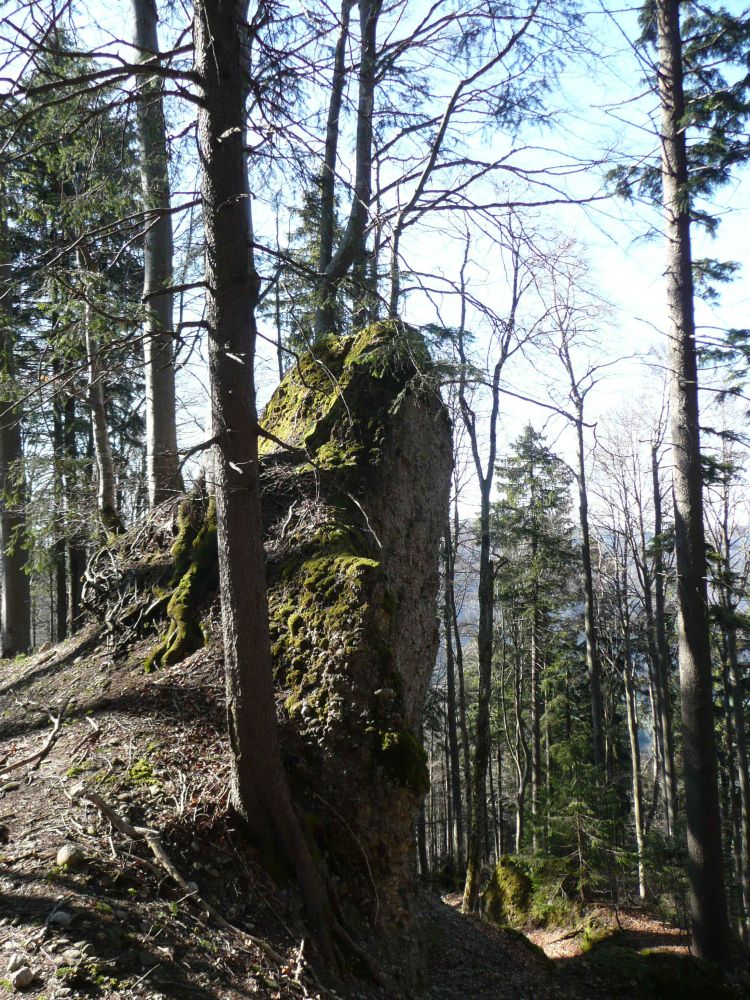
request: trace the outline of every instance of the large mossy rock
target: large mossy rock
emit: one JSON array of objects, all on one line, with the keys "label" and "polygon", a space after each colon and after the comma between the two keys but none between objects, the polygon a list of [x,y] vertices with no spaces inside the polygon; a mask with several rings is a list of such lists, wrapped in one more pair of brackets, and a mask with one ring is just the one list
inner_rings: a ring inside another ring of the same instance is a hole
[{"label": "large mossy rock", "polygon": [[[414,825],[428,784],[427,762],[418,735],[427,687],[438,645],[439,546],[447,514],[452,458],[450,424],[439,394],[437,374],[420,336],[400,327],[380,323],[355,336],[325,338],[292,366],[263,413],[260,469],[273,659],[284,756],[295,799],[315,851],[324,859],[347,918],[393,971],[414,982],[417,934],[413,932],[415,873]],[[88,604],[98,616],[108,604],[119,608],[129,593],[130,636],[158,630],[145,669],[176,665],[212,639],[205,626],[218,592],[216,522],[209,484],[156,509],[146,525],[120,539],[92,561],[88,577]]]},{"label": "large mossy rock", "polygon": [[480,898],[480,908],[484,917],[494,923],[518,928],[524,926],[528,920],[533,886],[527,865],[520,859],[507,855],[502,857],[493,869],[487,884]]},{"label": "large mossy rock", "polygon": [[379,929],[409,920],[415,851],[413,833],[418,806],[429,785],[426,758],[417,735],[438,641],[436,605],[439,545],[446,516],[452,459],[450,427],[425,346],[416,334],[379,324],[356,336],[326,338],[291,368],[267,407],[261,423],[270,436],[261,442],[263,505],[266,520],[270,617],[277,685],[284,698],[286,759],[296,796],[307,813],[311,829],[342,890]]}]

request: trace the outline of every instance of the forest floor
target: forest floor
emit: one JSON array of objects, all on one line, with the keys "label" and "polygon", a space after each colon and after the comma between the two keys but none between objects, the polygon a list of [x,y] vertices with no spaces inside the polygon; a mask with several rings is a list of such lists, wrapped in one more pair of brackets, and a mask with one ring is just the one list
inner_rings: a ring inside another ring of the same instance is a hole
[{"label": "forest floor", "polygon": [[[174,667],[146,675],[143,668],[150,641],[120,647],[105,641],[101,624],[76,639],[4,665],[0,687],[0,997],[18,995],[11,981],[26,967],[34,978],[22,991],[38,1000],[68,997],[151,998],[158,1000],[336,997],[391,1000],[397,993],[354,980],[333,992],[318,985],[306,963],[298,901],[293,889],[276,886],[227,822],[223,684],[216,642]],[[423,890],[421,910],[429,976],[420,995],[429,1000],[590,1000],[643,995],[636,975],[613,991],[573,936],[563,939],[564,931],[530,933],[528,937],[457,913],[454,899]],[[675,929],[620,914],[633,946],[686,949]],[[143,839],[144,828],[158,832],[158,842]],[[738,983],[729,996],[750,996]]]}]

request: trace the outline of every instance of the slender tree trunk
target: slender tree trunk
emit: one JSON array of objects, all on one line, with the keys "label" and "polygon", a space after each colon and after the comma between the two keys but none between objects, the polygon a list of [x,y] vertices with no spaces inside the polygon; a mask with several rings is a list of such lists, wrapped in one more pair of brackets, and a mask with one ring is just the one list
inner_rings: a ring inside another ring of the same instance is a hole
[{"label": "slender tree trunk", "polygon": [[670,318],[671,422],[672,434],[680,680],[682,709],[685,806],[688,834],[688,870],[694,951],[700,957],[723,963],[729,959],[729,931],[723,869],[709,630],[707,611],[706,564],[703,513],[699,415],[686,142],[685,137],[679,0],[656,0],[659,45],[658,81],[662,118],[662,185],[668,253],[666,276]]},{"label": "slender tree trunk", "polygon": [[[743,940],[747,941],[750,934],[748,923],[750,916],[750,776],[745,718],[740,677],[735,619],[739,597],[733,595],[732,542],[730,525],[731,511],[729,482],[731,478],[726,474],[723,483],[721,530],[722,581],[720,590],[723,616],[723,641],[725,710],[731,711],[731,717],[733,733],[736,755],[732,753],[732,740],[728,739],[729,780],[731,787],[733,811],[736,815],[736,833],[735,840],[739,857],[739,875],[742,900],[741,928]],[[732,764],[736,765],[737,786],[739,790],[739,804],[735,790]],[[723,454],[724,461],[730,461],[730,456]]]},{"label": "slender tree trunk", "polygon": [[666,629],[665,590],[665,576],[661,537],[663,531],[658,449],[655,445],[651,448],[654,515],[654,531],[656,538],[654,557],[654,622],[657,651],[658,681],[660,691],[659,704],[664,776],[664,806],[668,836],[674,836],[677,811],[677,782],[676,778],[672,713],[672,702],[669,679],[671,658]]},{"label": "slender tree trunk", "polygon": [[738,915],[738,927],[744,941],[747,936],[747,923],[750,905],[744,876],[742,816],[740,793],[734,778],[734,765],[737,758],[733,707],[732,702],[733,695],[726,628],[722,632],[721,654],[722,664],[722,697],[724,713],[724,723],[723,730],[726,759],[729,765],[720,769],[720,776],[724,818],[729,830],[728,840],[731,845],[734,874],[734,884],[730,883],[730,897],[734,897],[735,909]]},{"label": "slender tree trunk", "polygon": [[447,719],[451,780],[451,792],[453,823],[452,839],[457,870],[463,872],[465,861],[465,850],[463,829],[461,784],[457,724],[457,710],[455,684],[455,663],[452,634],[451,595],[453,584],[452,540],[450,532],[450,524],[446,523],[444,547],[445,551],[444,594],[443,614],[446,655]]},{"label": "slender tree trunk", "polygon": [[515,852],[519,855],[522,851],[525,829],[525,800],[529,777],[529,758],[528,749],[523,729],[522,705],[523,695],[523,675],[520,654],[517,649],[514,658],[514,706],[515,728],[515,753],[517,772]]},{"label": "slender tree trunk", "polygon": [[258,470],[258,428],[254,388],[255,316],[260,281],[253,260],[245,154],[246,100],[250,62],[247,33],[247,0],[196,0],[194,7],[194,66],[199,91],[198,142],[206,251],[206,322],[209,346],[209,371],[213,428],[218,438],[213,458],[231,769],[231,802],[262,844],[276,840],[296,870],[312,929],[325,962],[335,965],[331,935],[332,921],[326,889],[296,815],[282,762],[273,685]]},{"label": "slender tree trunk", "polygon": [[[66,523],[64,471],[65,454],[64,425],[64,408],[58,394],[53,402],[53,445],[54,479],[55,531],[54,556],[55,597],[55,618],[54,639],[59,642],[66,638],[68,627],[68,586],[66,564],[67,540],[69,530]],[[59,361],[53,361],[53,374],[59,375]]]},{"label": "slender tree trunk", "polygon": [[[455,544],[451,560],[454,572],[450,594],[452,627],[455,644],[454,651],[458,685],[457,695],[458,721],[464,770],[466,831],[466,841],[470,836],[471,796],[471,771],[470,748],[466,712],[466,703],[463,662],[463,649],[461,638],[455,594],[455,569],[456,549]],[[457,538],[457,530],[453,537]]]},{"label": "slender tree trunk", "polygon": [[473,911],[477,903],[483,851],[484,827],[486,819],[486,780],[489,757],[489,709],[491,693],[493,609],[493,570],[490,547],[490,496],[493,468],[480,482],[480,544],[478,601],[479,605],[478,654],[479,684],[474,757],[472,773],[472,810],[467,857],[467,871],[463,902],[464,913]]},{"label": "slender tree trunk", "polygon": [[417,840],[418,858],[419,874],[424,878],[428,877],[430,870],[429,865],[427,845],[426,814],[426,800],[423,801],[418,814],[417,825]]},{"label": "slender tree trunk", "polygon": [[625,663],[623,667],[623,677],[625,689],[626,708],[631,764],[633,811],[638,862],[639,894],[641,900],[645,900],[648,894],[645,869],[645,845],[643,795],[635,688],[629,647],[625,653]]},{"label": "slender tree trunk", "polygon": [[102,523],[107,531],[122,531],[122,526],[117,512],[116,481],[113,457],[109,435],[104,389],[104,372],[101,362],[99,345],[93,332],[89,305],[85,303],[83,323],[88,364],[88,399],[90,408],[98,481],[97,504]]},{"label": "slender tree trunk", "polygon": [[584,600],[584,627],[586,643],[586,656],[590,688],[592,727],[593,761],[603,774],[606,759],[605,742],[605,727],[601,680],[601,667],[597,644],[595,621],[595,605],[588,510],[588,504],[583,427],[583,411],[581,402],[576,416],[579,510],[579,517],[581,533],[581,553]]},{"label": "slender tree trunk", "polygon": [[337,325],[335,302],[337,288],[351,267],[362,254],[368,221],[372,189],[372,158],[374,101],[377,73],[377,26],[383,0],[359,0],[361,42],[358,86],[359,86],[355,148],[355,179],[349,218],[338,246],[321,273],[315,324],[316,334],[320,335],[336,331]]},{"label": "slender tree trunk", "polygon": [[67,630],[70,635],[75,634],[80,627],[82,616],[81,600],[86,560],[85,546],[81,538],[81,528],[76,519],[74,500],[78,492],[78,452],[76,436],[76,408],[75,397],[71,395],[66,398],[64,410],[65,487],[66,506],[69,515],[73,513],[73,521],[69,525],[67,541],[67,555],[69,572],[68,583],[69,587],[67,603],[69,616]]},{"label": "slender tree trunk", "polygon": [[[146,312],[144,339],[146,402],[146,448],[149,503],[154,506],[184,489],[179,463],[176,426],[173,299],[173,239],[170,203],[169,163],[161,81],[159,77],[145,73],[138,76],[137,128],[139,141],[141,182],[145,209],[154,215],[148,220],[144,241],[144,300]],[[135,45],[140,63],[158,65],[159,49],[156,0],[131,0],[135,24]]]},{"label": "slender tree trunk", "polygon": [[[540,796],[542,780],[541,741],[541,708],[539,646],[539,614],[536,594],[534,596],[531,619],[530,640],[530,700],[531,748],[531,809],[533,821],[532,836],[532,848],[535,853],[539,846]],[[532,547],[533,557],[535,557],[536,542]]]},{"label": "slender tree trunk", "polygon": [[333,77],[331,83],[328,110],[324,159],[320,176],[320,218],[318,268],[323,275],[330,263],[333,256],[335,233],[335,194],[341,107],[347,75],[345,60],[350,31],[350,16],[356,0],[342,0],[340,18],[340,27],[334,57]]}]

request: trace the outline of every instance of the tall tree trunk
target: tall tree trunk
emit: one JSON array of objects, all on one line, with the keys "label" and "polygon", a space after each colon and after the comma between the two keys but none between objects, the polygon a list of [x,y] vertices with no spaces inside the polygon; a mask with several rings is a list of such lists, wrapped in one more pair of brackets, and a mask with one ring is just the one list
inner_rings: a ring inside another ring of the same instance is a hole
[{"label": "tall tree trunk", "polygon": [[326,963],[335,964],[328,894],[295,812],[281,754],[273,685],[258,470],[258,428],[254,386],[255,314],[260,283],[253,259],[245,156],[246,100],[250,62],[247,32],[247,0],[196,0],[194,7],[194,66],[199,91],[198,142],[206,251],[206,322],[209,346],[209,371],[213,427],[218,440],[214,448],[213,471],[217,514],[218,544],[231,768],[231,802],[262,844],[276,839],[296,871],[315,938]]},{"label": "tall tree trunk", "polygon": [[[139,141],[141,182],[145,209],[154,215],[147,220],[144,244],[144,300],[146,312],[144,343],[147,430],[146,435],[147,474],[149,504],[154,506],[184,489],[179,463],[176,427],[173,301],[173,239],[170,200],[169,164],[161,80],[158,76],[145,73],[138,76],[137,128]],[[135,45],[140,63],[158,63],[159,50],[156,0],[131,0],[135,26]]]},{"label": "tall tree trunk", "polygon": [[[724,688],[730,699],[736,754],[736,768],[740,807],[737,825],[743,917],[741,924],[743,939],[747,942],[750,932],[748,924],[750,917],[750,773],[748,759],[746,727],[739,668],[735,619],[737,598],[732,593],[733,574],[732,569],[732,541],[730,527],[731,506],[730,501],[729,476],[725,476],[723,485],[721,535],[723,580],[721,588],[723,611],[723,647],[725,662]],[[731,765],[729,769],[729,782],[734,785]],[[732,762],[731,740],[729,761]]]},{"label": "tall tree trunk", "polygon": [[453,586],[453,563],[452,559],[453,547],[449,523],[446,523],[444,542],[445,558],[443,615],[446,656],[447,720],[450,763],[453,830],[452,831],[453,847],[457,870],[463,872],[465,861],[465,851],[462,812],[463,806],[462,799],[457,724],[457,709],[455,683],[455,661],[453,647],[451,603],[451,590]]},{"label": "tall tree trunk", "polygon": [[662,186],[668,254],[666,274],[670,325],[671,412],[680,677],[682,710],[684,777],[688,839],[688,870],[694,952],[700,957],[723,963],[729,959],[729,931],[723,871],[720,812],[714,722],[703,515],[698,391],[685,124],[679,0],[656,0],[659,47],[658,81],[661,110]]},{"label": "tall tree trunk", "polygon": [[[541,700],[540,685],[541,679],[539,637],[539,612],[537,595],[534,593],[531,617],[530,640],[530,708],[531,742],[531,809],[533,821],[532,836],[532,848],[536,853],[539,843],[540,821],[540,795],[542,782],[541,737]],[[532,545],[532,558],[536,558],[536,540]]]},{"label": "tall tree trunk", "polygon": [[101,362],[99,345],[92,328],[90,308],[86,302],[84,306],[84,316],[83,321],[86,351],[88,362],[88,399],[91,413],[94,447],[98,479],[97,505],[103,526],[108,531],[122,531],[122,525],[117,512],[116,483],[113,456],[110,442],[104,390],[104,372]]},{"label": "tall tree trunk", "polygon": [[480,541],[478,601],[479,605],[478,654],[479,683],[474,756],[472,772],[472,810],[467,857],[467,870],[463,901],[463,912],[472,912],[477,902],[483,852],[484,830],[486,819],[486,781],[489,758],[489,709],[491,693],[493,626],[493,569],[490,546],[490,495],[494,465],[494,457],[487,476],[483,477],[480,486]]},{"label": "tall tree trunk", "polygon": [[377,27],[383,0],[359,0],[361,43],[360,41],[359,86],[355,148],[355,177],[351,208],[346,227],[337,247],[320,276],[315,325],[317,335],[336,331],[337,325],[335,302],[337,288],[353,264],[362,256],[368,221],[372,189],[372,158],[374,101],[377,70],[377,53],[376,49]]},{"label": "tall tree trunk", "polygon": [[600,769],[603,777],[606,758],[605,745],[605,726],[601,679],[601,665],[597,646],[594,592],[588,510],[588,504],[583,427],[583,404],[577,402],[577,410],[575,423],[577,436],[577,455],[578,471],[577,478],[579,498],[579,518],[581,533],[581,548],[582,578],[584,598],[584,626],[586,645],[586,657],[590,688],[592,728],[593,760],[596,767]]},{"label": "tall tree trunk", "polygon": [[[64,404],[57,393],[53,401],[53,442],[55,533],[54,554],[55,598],[55,618],[54,639],[59,642],[66,638],[68,629],[68,587],[66,563],[67,543],[69,528],[66,522],[64,473],[65,449]],[[55,376],[59,375],[60,366],[58,360],[53,360],[53,372]]]},{"label": "tall tree trunk", "polygon": [[333,74],[329,98],[324,159],[320,176],[320,218],[318,263],[319,271],[324,274],[330,263],[333,256],[335,233],[335,195],[341,108],[347,74],[345,62],[350,30],[350,16],[356,0],[342,0],[339,33],[334,55]]},{"label": "tall tree trunk", "polygon": [[14,335],[11,303],[13,298],[11,267],[3,253],[8,237],[6,220],[3,213],[0,218],[0,361],[0,559],[2,592],[0,610],[0,656],[10,657],[27,652],[31,645],[31,603],[30,578],[27,572],[28,558],[25,535],[26,523],[26,490],[21,420],[22,412],[17,399],[15,380]]},{"label": "tall tree trunk", "polygon": [[659,703],[664,779],[665,819],[669,836],[674,836],[677,811],[677,782],[676,778],[672,713],[672,701],[670,687],[670,665],[671,659],[666,627],[664,564],[661,537],[663,531],[661,491],[658,449],[654,444],[651,450],[651,456],[654,514],[654,530],[656,541],[654,556],[654,621],[657,651],[658,680],[660,691]]},{"label": "tall tree trunk", "polygon": [[461,746],[464,771],[465,797],[466,801],[465,815],[466,819],[466,841],[470,836],[471,798],[471,772],[470,749],[467,720],[463,662],[463,650],[455,592],[455,571],[458,531],[458,524],[457,519],[454,528],[454,545],[451,560],[453,571],[452,585],[450,591],[451,613],[451,621],[455,645],[454,651],[458,685],[457,691],[458,725],[461,741]]},{"label": "tall tree trunk", "polygon": [[67,539],[67,553],[69,573],[68,580],[69,587],[67,604],[69,617],[67,630],[70,635],[75,634],[80,627],[82,618],[81,600],[86,560],[85,544],[81,536],[81,529],[74,506],[74,500],[78,492],[78,449],[76,435],[76,403],[74,395],[69,395],[66,400],[64,410],[65,494],[68,513],[73,513],[73,520],[69,527]]},{"label": "tall tree trunk", "polygon": [[[31,607],[30,578],[27,573],[28,555],[25,538],[26,518],[26,494],[20,408],[12,394],[13,384],[12,380],[7,383],[11,394],[4,393],[0,401],[0,544],[2,571],[2,617],[1,656],[12,657],[29,650],[31,643]],[[2,371],[9,374],[13,372],[12,345],[9,335],[5,332],[0,347],[3,358]]]},{"label": "tall tree trunk", "polygon": [[627,722],[631,763],[631,782],[638,865],[639,895],[642,901],[647,898],[647,887],[645,874],[645,843],[643,794],[635,686],[629,643],[626,638],[624,655],[623,676],[625,692]]}]

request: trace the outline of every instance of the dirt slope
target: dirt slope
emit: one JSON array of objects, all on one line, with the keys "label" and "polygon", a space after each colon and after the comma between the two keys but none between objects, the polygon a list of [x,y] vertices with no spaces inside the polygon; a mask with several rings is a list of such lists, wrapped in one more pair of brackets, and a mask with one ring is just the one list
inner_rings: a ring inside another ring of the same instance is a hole
[{"label": "dirt slope", "polygon": [[[12,995],[10,964],[26,964],[36,977],[25,993],[39,998],[104,996],[114,998],[150,997],[283,998],[343,995],[372,1000],[396,996],[395,992],[352,978],[334,993],[318,988],[298,954],[304,931],[292,885],[275,885],[226,820],[226,773],[223,732],[223,685],[215,642],[178,665],[146,676],[141,668],[151,640],[129,649],[125,660],[114,661],[105,640],[93,631],[81,638],[5,665],[0,688],[0,996]],[[518,940],[454,912],[437,897],[424,893],[422,927],[426,929],[430,981],[424,984],[424,995],[435,1000],[576,997],[594,995],[558,975]],[[83,784],[133,824],[157,830],[169,858],[190,886],[186,892],[157,862],[147,844],[118,832],[97,808],[75,796]],[[189,897],[195,889],[244,935],[218,926]],[[40,764],[14,765],[44,748],[62,706],[66,703],[57,738]],[[253,944],[247,933],[264,939],[282,960],[278,962]],[[58,852],[66,846],[74,851],[71,865],[58,864]]]}]

